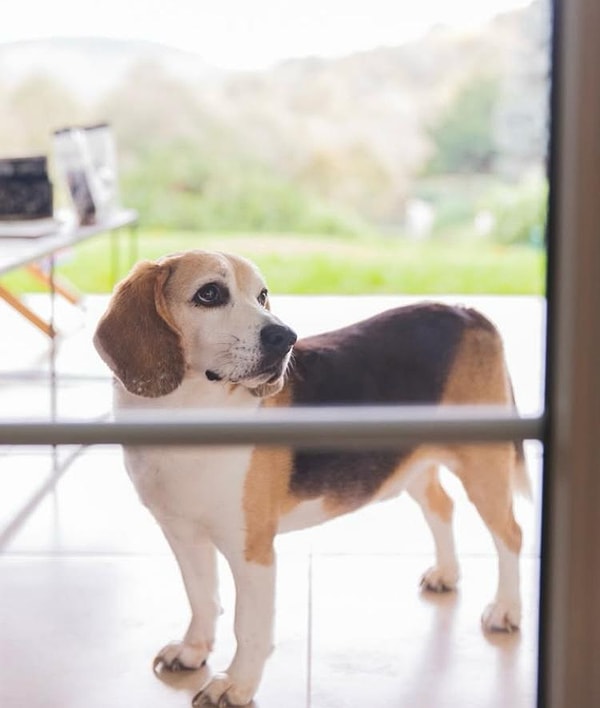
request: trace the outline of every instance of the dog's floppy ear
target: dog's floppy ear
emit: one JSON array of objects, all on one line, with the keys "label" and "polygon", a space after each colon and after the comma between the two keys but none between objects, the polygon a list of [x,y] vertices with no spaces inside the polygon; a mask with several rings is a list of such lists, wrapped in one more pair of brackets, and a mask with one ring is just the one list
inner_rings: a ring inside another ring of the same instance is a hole
[{"label": "dog's floppy ear", "polygon": [[99,322],[94,338],[94,345],[100,355],[129,392],[146,397],[158,397],[170,393],[179,386],[184,376],[185,362],[179,334],[176,328],[170,321],[164,295],[164,287],[170,274],[170,264],[145,261],[138,264],[126,279],[117,286],[106,312]]}]

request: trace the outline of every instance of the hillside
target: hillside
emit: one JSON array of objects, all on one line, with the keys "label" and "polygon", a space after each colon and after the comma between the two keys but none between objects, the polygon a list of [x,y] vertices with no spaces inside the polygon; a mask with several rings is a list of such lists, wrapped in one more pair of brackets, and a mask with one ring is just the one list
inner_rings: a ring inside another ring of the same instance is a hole
[{"label": "hillside", "polygon": [[158,65],[173,78],[191,83],[207,80],[219,76],[220,72],[202,62],[198,56],[152,42],[116,40],[92,36],[88,37],[44,39],[0,44],[0,74],[3,83],[9,87],[15,87],[34,76],[44,75],[59,83],[80,101],[91,104],[116,87],[131,68],[140,63],[152,63]]},{"label": "hillside", "polygon": [[547,81],[547,19],[540,1],[523,10],[499,16],[477,33],[462,33],[438,27],[421,40],[396,47],[382,47],[336,59],[305,58],[286,61],[267,71],[227,73],[206,66],[198,56],[148,42],[128,42],[96,38],[62,39],[0,45],[0,152],[8,154],[50,150],[49,134],[58,127],[88,121],[109,120],[115,128],[123,167],[137,180],[153,171],[167,180],[164,189],[205,196],[218,188],[238,196],[240,175],[251,175],[254,183],[281,179],[328,202],[381,223],[397,221],[403,213],[412,182],[433,155],[432,129],[463,89],[478,82],[494,82],[495,90],[493,141],[502,169],[516,174],[544,159]]}]

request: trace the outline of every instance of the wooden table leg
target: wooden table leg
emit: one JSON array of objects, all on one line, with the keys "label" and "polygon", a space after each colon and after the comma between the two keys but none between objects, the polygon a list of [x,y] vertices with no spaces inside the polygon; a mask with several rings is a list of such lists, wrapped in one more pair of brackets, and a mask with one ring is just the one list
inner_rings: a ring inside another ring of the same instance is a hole
[{"label": "wooden table leg", "polygon": [[48,323],[41,318],[29,308],[19,299],[8,290],[1,285],[0,286],[0,298],[2,298],[35,326],[44,332],[48,336],[53,338],[56,334],[56,332],[52,325]]},{"label": "wooden table leg", "polygon": [[31,263],[26,266],[26,270],[39,281],[65,298],[72,304],[78,305],[82,299],[82,294],[77,291],[73,285],[55,275],[52,279],[37,263]]}]

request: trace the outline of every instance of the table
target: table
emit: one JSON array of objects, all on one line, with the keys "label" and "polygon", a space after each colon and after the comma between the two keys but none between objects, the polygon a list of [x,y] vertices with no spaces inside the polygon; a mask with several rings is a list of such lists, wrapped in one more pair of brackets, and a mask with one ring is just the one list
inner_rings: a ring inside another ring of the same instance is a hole
[{"label": "table", "polygon": [[[113,276],[116,280],[119,267],[119,254],[118,245],[114,237],[125,227],[134,227],[138,219],[138,212],[132,209],[121,209],[102,221],[89,225],[82,226],[72,221],[59,222],[56,231],[35,237],[3,237],[0,223],[0,276],[18,268],[25,268],[33,275],[49,287],[51,292],[59,294],[75,304],[79,303],[82,296],[68,281],[59,278],[54,274],[53,260],[56,253],[63,249],[68,248],[99,234],[109,233],[113,236],[112,247],[112,262]],[[53,324],[45,321],[30,309],[24,302],[5,287],[0,284],[0,297],[25,317],[35,326],[51,338],[57,334]],[[130,228],[130,256],[132,261],[136,259],[135,251],[137,244],[134,230]],[[39,264],[46,259],[50,259],[50,268],[48,273]]]}]

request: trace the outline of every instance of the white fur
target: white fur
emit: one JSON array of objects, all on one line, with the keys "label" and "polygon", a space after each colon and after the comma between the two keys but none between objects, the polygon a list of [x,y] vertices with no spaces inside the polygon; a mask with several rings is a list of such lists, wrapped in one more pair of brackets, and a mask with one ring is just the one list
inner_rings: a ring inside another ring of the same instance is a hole
[{"label": "white fur", "polygon": [[488,631],[512,631],[520,626],[521,618],[521,603],[519,591],[520,583],[519,558],[517,554],[508,549],[502,540],[492,534],[498,552],[499,562],[499,577],[497,594],[494,602],[489,605],[484,612],[482,618],[483,627]]}]

